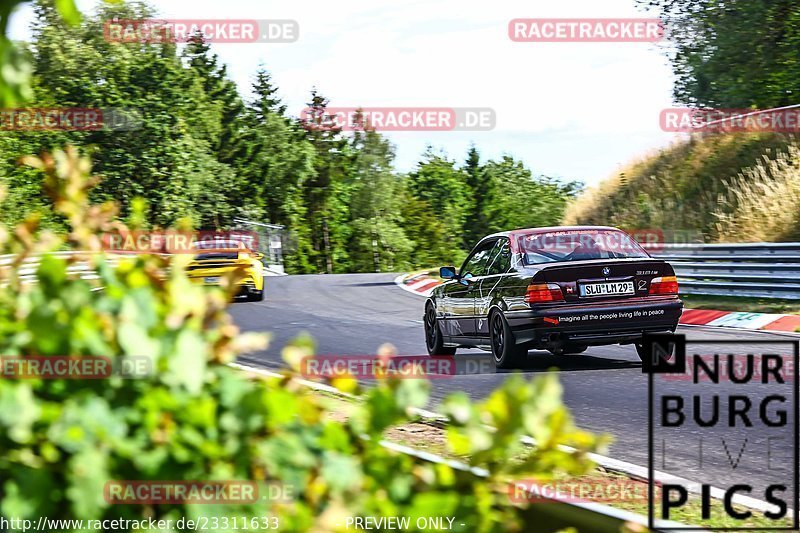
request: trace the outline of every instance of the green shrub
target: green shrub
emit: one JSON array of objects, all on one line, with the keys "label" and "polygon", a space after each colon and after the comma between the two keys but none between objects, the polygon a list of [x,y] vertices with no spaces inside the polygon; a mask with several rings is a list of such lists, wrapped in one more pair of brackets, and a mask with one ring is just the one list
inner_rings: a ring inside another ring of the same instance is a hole
[{"label": "green shrub", "polygon": [[[99,251],[98,232],[119,229],[114,205],[88,205],[89,162],[69,149],[26,161],[45,173],[45,187],[72,230],[65,239],[38,231],[34,219],[10,231],[0,230],[0,247],[17,258],[0,272],[0,354],[26,356],[108,356],[117,364],[131,357],[146,357],[154,372],[147,379],[0,379],[0,515],[10,518],[161,519],[278,516],[282,531],[331,531],[344,529],[344,516],[456,516],[476,531],[520,529],[519,510],[508,503],[506,482],[516,476],[545,478],[560,471],[579,475],[591,468],[584,452],[597,450],[604,441],[575,428],[560,398],[561,388],[553,375],[529,381],[513,376],[483,402],[473,404],[462,394],[447,398],[442,407],[452,420],[447,437],[452,451],[469,455],[471,465],[488,469],[488,480],[450,466],[431,463],[387,449],[379,443],[386,428],[412,419],[411,408],[427,405],[429,384],[425,381],[382,379],[366,390],[350,379],[335,380],[334,384],[363,396],[345,422],[331,418],[319,396],[300,384],[290,370],[279,378],[251,377],[226,365],[240,353],[266,344],[265,336],[241,335],[227,314],[228,293],[192,284],[184,273],[185,260],[143,256],[124,259],[113,268],[102,254],[84,256],[96,266],[102,291],[67,271],[72,261],[50,251],[66,245],[76,250]],[[292,500],[230,505],[110,505],[103,497],[108,480],[244,480],[281,484],[294,490]],[[22,258],[42,254],[33,284],[18,283]],[[284,349],[284,358],[292,364],[313,352],[311,341],[300,339]],[[540,443],[535,453],[525,454],[519,437],[530,434]],[[563,442],[580,450],[572,455],[557,448]]]}]

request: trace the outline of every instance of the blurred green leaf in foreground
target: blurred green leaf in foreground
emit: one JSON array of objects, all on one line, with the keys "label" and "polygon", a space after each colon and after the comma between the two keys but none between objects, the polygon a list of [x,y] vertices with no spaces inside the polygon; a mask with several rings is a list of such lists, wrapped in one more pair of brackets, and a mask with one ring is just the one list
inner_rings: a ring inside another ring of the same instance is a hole
[{"label": "blurred green leaf in foreground", "polygon": [[[548,477],[560,472],[580,474],[591,468],[585,452],[598,450],[605,441],[576,429],[561,401],[561,388],[553,375],[530,381],[513,376],[483,402],[473,404],[462,394],[444,401],[444,410],[452,419],[447,441],[451,451],[468,455],[471,465],[489,470],[487,479],[445,464],[434,464],[387,449],[379,443],[386,428],[412,420],[411,408],[427,404],[429,384],[425,379],[379,379],[368,389],[344,375],[332,383],[362,396],[345,420],[328,411],[320,397],[298,383],[294,369],[277,378],[249,376],[226,365],[242,352],[266,346],[266,335],[241,335],[226,311],[230,294],[190,283],[185,273],[187,258],[141,255],[123,258],[112,269],[101,251],[99,233],[120,228],[114,204],[89,205],[90,163],[71,148],[24,161],[43,172],[46,191],[72,229],[65,239],[38,229],[35,217],[13,229],[0,228],[0,249],[16,258],[0,270],[0,356],[105,356],[119,364],[126,359],[144,358],[152,364],[148,376],[135,379],[0,379],[0,516],[19,518],[171,518],[277,516],[283,531],[343,531],[346,516],[455,516],[476,531],[513,531],[522,528],[518,507],[508,501],[508,481],[521,477]],[[104,488],[110,480],[247,480],[284,487],[291,498],[222,505],[175,504],[112,505],[104,499]],[[98,270],[100,290],[67,270],[77,259],[50,253],[64,246],[79,251]],[[284,348],[284,357],[292,366],[313,353],[313,342],[305,337]],[[19,283],[22,260],[35,254],[41,255],[34,283]],[[534,453],[525,453],[519,437],[532,434],[541,445]],[[557,448],[561,442],[579,450],[572,455]]]}]

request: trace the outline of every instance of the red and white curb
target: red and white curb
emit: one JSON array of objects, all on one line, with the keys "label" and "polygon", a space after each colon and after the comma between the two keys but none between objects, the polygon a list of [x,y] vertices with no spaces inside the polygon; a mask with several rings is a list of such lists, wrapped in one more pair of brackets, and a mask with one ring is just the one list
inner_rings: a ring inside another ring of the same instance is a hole
[{"label": "red and white curb", "polygon": [[700,325],[716,327],[726,327],[755,330],[794,332],[800,328],[800,315],[795,315],[760,313],[737,312],[695,309],[685,309],[679,323],[686,325]]},{"label": "red and white curb", "polygon": [[415,274],[403,274],[395,278],[394,282],[401,288],[409,292],[423,296],[428,297],[436,286],[440,285],[444,282],[439,279],[430,277],[426,272]]},{"label": "red and white curb", "polygon": [[[714,327],[725,327],[741,329],[790,332],[797,332],[800,328],[800,315],[722,311],[699,309],[685,309],[680,320],[681,325],[698,325]],[[424,272],[417,274],[406,274],[398,276],[394,281],[401,288],[407,291],[427,298],[435,287],[443,283],[440,279],[433,278]]]}]

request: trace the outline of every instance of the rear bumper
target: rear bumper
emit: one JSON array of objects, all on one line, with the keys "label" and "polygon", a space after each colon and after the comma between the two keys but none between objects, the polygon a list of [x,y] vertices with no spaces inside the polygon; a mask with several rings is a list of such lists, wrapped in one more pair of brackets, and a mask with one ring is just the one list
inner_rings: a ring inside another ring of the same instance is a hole
[{"label": "rear bumper", "polygon": [[671,332],[676,329],[683,309],[683,302],[675,297],[653,300],[638,299],[634,301],[573,305],[556,305],[521,311],[507,312],[505,315],[511,328],[515,335],[517,344],[541,347],[554,343],[569,343],[589,345],[626,344],[639,340],[644,333]]},{"label": "rear bumper", "polygon": [[250,283],[238,284],[237,296],[244,296],[258,293],[259,291],[252,282],[248,282]]},{"label": "rear bumper", "polygon": [[[258,287],[253,277],[248,277],[239,280],[236,284],[237,295],[241,296],[258,292],[259,290],[263,290],[263,280],[260,288]],[[220,286],[220,281],[206,281],[206,277],[217,277],[215,276],[190,276],[190,281],[196,284],[201,284],[207,286]]]}]

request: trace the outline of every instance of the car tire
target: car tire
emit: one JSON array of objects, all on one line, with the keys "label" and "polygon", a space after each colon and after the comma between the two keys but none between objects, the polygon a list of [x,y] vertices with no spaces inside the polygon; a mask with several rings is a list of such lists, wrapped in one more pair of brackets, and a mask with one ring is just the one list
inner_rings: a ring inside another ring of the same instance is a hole
[{"label": "car tire", "polygon": [[[644,348],[644,344],[640,343],[634,343],[637,353],[639,357],[643,362],[648,355]],[[661,357],[667,361],[671,360],[674,355],[674,351],[673,351],[666,357]],[[674,345],[673,348],[674,349]]]},{"label": "car tire", "polygon": [[455,355],[457,347],[445,347],[443,344],[443,336],[436,316],[436,312],[433,305],[427,305],[424,320],[424,324],[426,347],[429,355]]},{"label": "car tire", "polygon": [[528,350],[520,347],[516,345],[514,336],[506,320],[501,312],[496,312],[491,315],[490,324],[490,340],[491,350],[496,366],[505,369],[519,368],[525,361]]},{"label": "car tire", "polygon": [[264,297],[264,290],[260,290],[258,291],[253,291],[249,293],[248,292],[247,300],[250,301],[263,301]]}]

